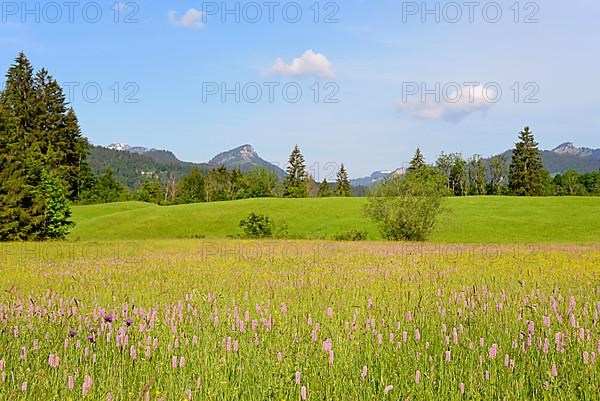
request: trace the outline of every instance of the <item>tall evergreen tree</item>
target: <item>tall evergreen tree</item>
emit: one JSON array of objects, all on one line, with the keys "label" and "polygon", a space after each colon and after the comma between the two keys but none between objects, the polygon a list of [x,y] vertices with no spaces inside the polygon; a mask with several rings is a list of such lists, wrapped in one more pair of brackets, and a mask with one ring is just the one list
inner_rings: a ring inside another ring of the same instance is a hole
[{"label": "tall evergreen tree", "polygon": [[36,75],[34,82],[34,90],[36,97],[36,113],[34,121],[34,135],[43,155],[47,158],[46,164],[54,175],[61,179],[71,200],[76,200],[84,187],[86,186],[85,177],[89,176],[89,167],[87,163],[87,155],[89,151],[89,143],[82,135],[75,112],[72,108],[67,109],[66,100],[62,89],[55,79],[50,76],[46,70],[42,69]]},{"label": "tall evergreen tree", "polygon": [[60,240],[65,238],[74,223],[69,220],[71,216],[71,212],[65,190],[60,180],[42,168],[39,185],[35,189],[44,200],[44,216],[42,225],[40,231],[36,235],[35,239],[40,240]]},{"label": "tall evergreen tree", "polygon": [[336,189],[336,195],[342,197],[351,197],[351,188],[347,172],[343,164],[341,164],[340,168],[337,174]]},{"label": "tall evergreen tree", "polygon": [[82,135],[77,116],[73,108],[69,108],[66,113],[64,120],[64,130],[62,133],[62,142],[64,145],[60,148],[62,157],[58,176],[66,183],[67,194],[72,201],[78,199],[81,192],[91,185],[90,178],[93,174],[87,160],[90,149],[90,145],[87,139]]},{"label": "tall evergreen tree", "polygon": [[36,98],[34,88],[33,68],[28,60],[23,53],[20,53],[15,62],[9,69],[6,75],[6,83],[0,99],[6,111],[15,118],[14,129],[16,133],[15,139],[24,142],[25,148],[33,143],[33,133],[35,129],[35,116],[37,112]]},{"label": "tall evergreen tree", "polygon": [[65,97],[59,84],[43,69],[34,75],[32,66],[22,52],[8,71],[5,88],[0,95],[0,121],[0,160],[0,235],[0,239],[58,239],[64,237],[71,224],[68,220],[70,213],[65,196],[73,200],[77,199],[83,187],[83,179],[92,175],[87,163],[88,142],[82,135],[74,112],[67,109]]},{"label": "tall evergreen tree", "polygon": [[37,146],[27,146],[27,141],[24,140],[24,130],[18,126],[22,121],[13,114],[15,109],[7,106],[3,95],[3,102],[0,102],[0,241],[15,241],[31,239],[38,239],[44,222],[45,210],[45,201],[37,187],[40,183],[43,162],[39,156],[39,150]]},{"label": "tall evergreen tree", "polygon": [[425,160],[423,155],[418,147],[409,165],[408,170],[409,173],[418,171],[419,170],[425,166]]},{"label": "tall evergreen tree", "polygon": [[330,188],[326,178],[325,177],[323,181],[319,186],[319,190],[317,196],[320,197],[329,197],[331,194]]},{"label": "tall evergreen tree", "polygon": [[527,126],[519,133],[519,141],[513,151],[513,155],[509,170],[509,188],[514,195],[521,196],[541,196],[544,192],[544,188],[545,174],[540,151],[538,149],[538,143],[535,142],[533,134]]},{"label": "tall evergreen tree", "polygon": [[289,157],[288,166],[286,170],[287,174],[283,181],[283,196],[289,198],[304,198],[308,196],[307,182],[308,176],[306,172],[306,167],[304,158],[300,151],[299,147],[296,145]]}]

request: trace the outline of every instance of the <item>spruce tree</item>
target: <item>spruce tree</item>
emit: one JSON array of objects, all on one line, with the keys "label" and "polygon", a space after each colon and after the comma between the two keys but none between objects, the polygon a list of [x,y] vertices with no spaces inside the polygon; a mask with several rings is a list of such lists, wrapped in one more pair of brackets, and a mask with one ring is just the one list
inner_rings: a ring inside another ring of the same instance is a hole
[{"label": "spruce tree", "polygon": [[534,139],[533,134],[527,126],[519,133],[519,141],[513,151],[512,159],[509,170],[509,187],[513,195],[522,196],[541,196],[544,192],[544,183],[545,173],[541,156],[538,146]]},{"label": "spruce tree", "polygon": [[420,148],[417,148],[416,152],[409,165],[408,170],[409,173],[415,172],[419,170],[425,166],[425,162],[424,157],[420,150]]},{"label": "spruce tree", "polygon": [[336,189],[336,195],[342,197],[351,197],[351,188],[347,172],[345,169],[343,164],[341,164],[340,168],[337,174]]},{"label": "spruce tree", "polygon": [[321,184],[319,186],[318,197],[328,197],[332,194],[331,193],[329,186],[329,182],[328,184],[326,177]]},{"label": "spruce tree", "polygon": [[43,156],[47,157],[46,163],[52,174],[62,181],[71,200],[76,200],[85,186],[84,177],[89,175],[89,167],[87,163],[87,156],[89,149],[89,143],[82,135],[75,112],[72,108],[67,109],[66,100],[62,89],[55,79],[50,76],[46,70],[42,69],[36,75],[34,82],[34,90],[36,98],[36,115],[34,121],[34,129],[35,140],[39,145]]},{"label": "spruce tree", "polygon": [[5,88],[0,95],[0,240],[55,239],[64,238],[70,226],[67,198],[76,200],[84,186],[84,177],[91,177],[91,172],[87,164],[88,142],[81,134],[74,111],[67,109],[65,97],[60,86],[44,68],[34,75],[33,68],[22,52],[8,71]]},{"label": "spruce tree", "polygon": [[289,198],[304,198],[308,196],[306,167],[304,158],[297,145],[296,145],[290,155],[287,169],[286,170],[287,174],[283,181],[283,196]]},{"label": "spruce tree", "polygon": [[35,239],[40,240],[60,240],[65,238],[74,223],[69,220],[71,213],[65,191],[60,180],[44,169],[41,172],[40,182],[35,189],[45,201],[44,208],[44,216],[41,228]]},{"label": "spruce tree", "polygon": [[25,145],[31,145],[34,139],[30,137],[33,133],[35,126],[35,116],[37,111],[36,100],[34,89],[33,68],[28,60],[23,53],[20,53],[15,62],[9,69],[6,75],[6,83],[0,99],[6,111],[15,118],[15,123],[14,128],[16,132],[16,140],[23,140]]},{"label": "spruce tree", "polygon": [[90,149],[90,145],[88,141],[82,134],[79,125],[78,119],[73,108],[69,108],[66,113],[64,120],[64,129],[63,136],[65,145],[62,149],[63,154],[63,158],[59,177],[63,179],[66,183],[67,194],[70,200],[75,200],[79,199],[81,193],[92,184],[91,179],[93,175],[87,159]]},{"label": "spruce tree", "polygon": [[0,241],[17,241],[31,239],[35,239],[42,226],[44,218],[44,200],[36,189],[39,182],[41,170],[43,163],[39,156],[39,150],[34,146],[26,146],[21,134],[23,131],[18,128],[19,119],[13,116],[11,108],[8,110],[0,103]]}]

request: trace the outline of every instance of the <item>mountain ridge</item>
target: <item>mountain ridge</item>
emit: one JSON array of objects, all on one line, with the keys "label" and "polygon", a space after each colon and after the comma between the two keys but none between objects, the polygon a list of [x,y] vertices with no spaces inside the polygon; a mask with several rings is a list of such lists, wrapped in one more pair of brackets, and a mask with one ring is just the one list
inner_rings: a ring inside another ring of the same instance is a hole
[{"label": "mountain ridge", "polygon": [[[600,149],[594,149],[586,147],[577,147],[571,142],[565,142],[550,150],[541,150],[544,167],[548,169],[551,175],[561,174],[569,170],[574,170],[580,173],[586,173],[595,172],[600,170]],[[355,178],[350,180],[351,185],[356,186],[373,186],[393,173],[404,169],[400,168],[392,171],[375,171],[368,177]],[[488,158],[484,158],[484,162],[488,163],[492,159],[499,156],[504,156],[509,164],[512,158],[512,148],[502,153]]]},{"label": "mountain ridge", "polygon": [[[178,159],[174,153],[168,150],[161,150],[139,146],[133,146],[123,143],[114,143],[105,147],[99,146],[92,146],[90,161],[92,169],[96,174],[100,174],[110,166],[113,170],[117,178],[121,179],[131,188],[138,186],[149,177],[157,178],[163,182],[167,182],[169,174],[184,175],[196,168],[206,171],[224,164],[229,169],[237,167],[246,172],[255,167],[265,168],[275,173],[280,179],[285,176],[285,171],[280,167],[261,158],[258,153],[251,144],[245,144],[218,154],[206,163],[185,162]],[[545,167],[553,174],[563,173],[568,170],[574,170],[580,173],[594,172],[600,170],[600,150],[586,147],[577,147],[571,142],[564,142],[553,149],[541,151]],[[405,167],[395,169],[374,171],[370,176],[354,178],[350,180],[351,185],[356,187],[360,186],[371,187],[393,174],[404,174]],[[512,156],[512,150],[508,150],[500,154],[483,159],[487,162],[497,156],[504,155],[509,163]]]}]

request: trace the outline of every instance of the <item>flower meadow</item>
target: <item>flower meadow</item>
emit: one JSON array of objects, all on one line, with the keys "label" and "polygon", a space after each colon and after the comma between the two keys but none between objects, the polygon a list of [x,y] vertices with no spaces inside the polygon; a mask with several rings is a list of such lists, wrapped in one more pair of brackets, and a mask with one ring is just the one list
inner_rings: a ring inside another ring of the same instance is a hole
[{"label": "flower meadow", "polygon": [[600,250],[596,248],[532,248],[524,250],[498,248],[490,254],[485,247],[451,253],[401,248],[394,244],[352,244],[294,243],[295,253],[272,252],[266,257],[250,257],[231,241],[223,241],[207,255],[199,241],[139,242],[127,255],[105,252],[38,257],[35,253],[5,252],[0,257],[0,400],[501,400],[600,400]]}]

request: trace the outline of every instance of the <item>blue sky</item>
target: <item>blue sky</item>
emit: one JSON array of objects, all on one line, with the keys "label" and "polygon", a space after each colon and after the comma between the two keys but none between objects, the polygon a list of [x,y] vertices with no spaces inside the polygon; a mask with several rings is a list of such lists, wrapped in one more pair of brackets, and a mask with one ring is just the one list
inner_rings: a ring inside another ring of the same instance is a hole
[{"label": "blue sky", "polygon": [[[265,159],[283,164],[294,144],[299,144],[310,166],[344,162],[353,177],[368,175],[374,170],[398,168],[409,160],[418,146],[432,162],[441,151],[488,155],[511,148],[521,127],[530,124],[542,148],[551,148],[567,140],[583,146],[600,147],[599,78],[600,4],[592,0],[578,0],[568,4],[554,0],[541,2],[484,1],[470,9],[461,2],[426,2],[425,6],[420,2],[345,0],[341,2],[316,1],[238,3],[239,13],[225,14],[221,2],[155,0],[126,3],[80,1],[69,7],[62,2],[53,3],[3,2],[0,20],[0,68],[5,72],[19,51],[24,51],[36,68],[46,67],[63,86],[68,86],[85,135],[95,144],[125,143],[172,150],[183,160],[206,161],[217,153],[250,142]],[[230,92],[223,103],[220,93],[209,95],[213,82],[234,92],[239,82],[239,104]],[[296,104],[285,99],[284,86],[290,99],[299,87],[303,93]],[[250,22],[256,15],[256,4],[262,13],[257,22]],[[293,24],[297,9],[302,10],[302,17]],[[269,85],[274,88],[273,103],[269,101]],[[235,9],[236,2],[226,2],[228,10]],[[263,94],[255,104],[256,88]],[[433,91],[422,99],[422,89]]]}]

